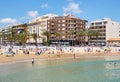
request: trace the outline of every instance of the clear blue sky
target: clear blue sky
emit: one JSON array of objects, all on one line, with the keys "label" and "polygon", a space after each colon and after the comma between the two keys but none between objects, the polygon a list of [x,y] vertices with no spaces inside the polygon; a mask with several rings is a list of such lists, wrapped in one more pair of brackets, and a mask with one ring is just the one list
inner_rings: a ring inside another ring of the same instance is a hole
[{"label": "clear blue sky", "polygon": [[58,14],[59,15],[63,15],[65,12],[74,14],[76,16],[80,18],[88,20],[88,22],[90,22],[94,20],[101,19],[105,17],[110,18],[119,22],[120,22],[120,0],[0,0],[0,27],[2,27],[2,26],[17,22],[22,23],[26,22],[31,19],[35,18],[35,17],[50,13]]}]

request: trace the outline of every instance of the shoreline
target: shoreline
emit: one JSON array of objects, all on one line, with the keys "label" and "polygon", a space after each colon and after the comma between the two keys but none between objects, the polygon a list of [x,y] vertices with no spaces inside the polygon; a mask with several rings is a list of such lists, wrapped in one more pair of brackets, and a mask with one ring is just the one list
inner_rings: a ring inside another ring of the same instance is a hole
[{"label": "shoreline", "polygon": [[[74,59],[74,57],[72,55],[68,54],[61,54],[65,56],[60,57],[57,57],[57,54],[55,54],[50,57],[49,58],[48,54],[46,58],[46,54],[41,54],[45,56],[38,55],[38,56],[31,54],[29,55],[25,56],[27,55],[22,56],[22,58],[18,57],[13,56],[15,57],[6,57],[2,58],[4,59],[8,58],[6,59],[11,58],[9,60],[5,61],[0,61],[0,65],[9,64],[17,63],[22,62],[31,61],[32,58],[35,58],[35,60],[55,60],[70,59]],[[102,59],[106,61],[109,60],[107,61],[112,60],[120,60],[120,55],[118,54],[114,54],[114,56],[112,53],[107,54],[108,55],[104,54],[104,55],[101,53],[98,54],[100,55],[95,55],[98,53],[94,54],[90,53],[89,55],[84,53],[85,54],[76,54],[75,61],[77,59],[81,59],[79,60],[84,59]],[[1,55],[0,58],[1,60]],[[28,58],[23,58],[26,57]],[[109,55],[111,54],[113,55]]]},{"label": "shoreline", "polygon": [[[31,61],[31,59],[25,59],[21,60],[18,60],[5,62],[0,62],[0,65],[9,64],[11,64],[23,62]],[[63,58],[51,58],[47,59],[43,58],[45,59],[41,58],[37,58],[34,60],[43,60],[41,61],[46,60],[57,60],[70,59],[75,59],[72,57],[65,57]],[[104,57],[93,56],[95,57],[88,56],[90,57],[86,57],[80,58],[81,57],[76,57],[75,60],[78,59],[96,59],[94,58],[100,59]]]}]

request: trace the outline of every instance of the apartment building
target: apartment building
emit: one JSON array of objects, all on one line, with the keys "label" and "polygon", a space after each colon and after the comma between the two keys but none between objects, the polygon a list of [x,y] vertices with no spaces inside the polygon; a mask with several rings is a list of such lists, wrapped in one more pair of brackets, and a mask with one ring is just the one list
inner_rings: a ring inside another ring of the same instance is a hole
[{"label": "apartment building", "polygon": [[104,19],[93,21],[92,21],[90,25],[89,30],[95,30],[99,32],[99,35],[97,37],[93,36],[91,36],[91,38],[89,40],[89,44],[94,44],[105,45],[109,42],[106,41],[108,41],[112,38],[120,38],[120,27],[119,23],[108,18],[102,18]]},{"label": "apartment building", "polygon": [[[65,14],[67,15],[55,17],[51,19],[50,18],[47,22],[47,29],[50,33],[50,37],[49,38],[52,44],[59,44],[57,43],[61,44],[72,45],[76,45],[80,43],[78,42],[83,42],[84,44],[85,40],[85,37],[83,36],[79,36],[78,33],[79,30],[85,30],[86,24],[87,21],[85,20],[83,20],[72,15],[68,14]],[[73,31],[73,33],[71,34],[68,33],[71,31]]]},{"label": "apartment building", "polygon": [[[2,37],[0,37],[0,44],[5,45],[10,45],[10,43],[5,35],[9,34],[13,34],[11,35],[13,36],[18,33],[22,33],[23,32],[28,31],[27,26],[27,24],[17,24],[15,25],[9,25],[4,27],[0,29],[0,35],[1,33]],[[16,45],[18,43],[15,41],[12,43]],[[15,30],[13,33],[12,29]]]},{"label": "apartment building", "polygon": [[[38,44],[42,43],[42,38],[47,38],[41,34],[43,33],[43,32],[47,30],[47,20],[51,19],[53,17],[59,16],[55,14],[46,14],[48,15],[44,15],[36,18],[36,19],[29,21],[28,25],[27,23],[28,28],[28,32],[31,34],[36,33],[38,35],[37,42]],[[27,42],[27,43],[31,43],[31,44],[35,42],[33,38],[31,36],[30,38]]]},{"label": "apartment building", "polygon": [[0,38],[0,43],[1,45],[5,45],[8,44],[8,41],[6,37],[4,36],[3,35],[4,34],[8,34],[9,32],[8,27],[10,28],[10,26],[4,26],[6,27],[0,28],[0,35],[2,35],[1,37]]}]

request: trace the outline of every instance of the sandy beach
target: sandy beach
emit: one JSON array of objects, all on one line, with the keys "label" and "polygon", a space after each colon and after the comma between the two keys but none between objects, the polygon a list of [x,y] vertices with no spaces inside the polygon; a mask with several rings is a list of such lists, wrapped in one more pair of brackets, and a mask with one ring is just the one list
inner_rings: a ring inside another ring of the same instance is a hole
[{"label": "sandy beach", "polygon": [[76,50],[78,49],[71,51],[70,50],[58,51],[54,50],[54,52],[53,54],[51,50],[51,53],[45,52],[47,53],[43,53],[39,55],[35,55],[34,52],[30,52],[30,54],[23,54],[20,50],[19,53],[13,56],[7,57],[5,57],[7,56],[3,54],[1,55],[0,56],[0,63],[16,62],[17,62],[25,60],[31,60],[32,58],[37,59],[56,59],[71,58],[75,58],[73,59],[80,58],[102,58],[106,60],[120,60],[120,53],[116,51],[114,50],[116,49],[109,51],[111,52],[106,52],[102,51],[98,52],[100,51],[95,51],[99,48],[96,49],[95,47],[92,51],[86,51],[82,50],[82,47],[80,50]]},{"label": "sandy beach", "polygon": [[71,58],[75,58],[73,59],[82,58],[102,58],[106,60],[120,60],[120,53],[118,51],[114,51],[116,50],[115,48],[111,48],[111,51],[109,52],[99,51],[95,51],[99,49],[100,48],[94,48],[90,50],[92,51],[86,51],[82,49],[84,48],[76,49],[76,48],[72,51],[69,50],[57,51],[55,49],[53,54],[51,50],[50,49],[51,53],[45,52],[47,53],[43,53],[39,55],[35,55],[35,52],[30,52],[30,54],[23,54],[22,50],[21,52],[20,50],[19,53],[13,56],[7,57],[4,54],[0,55],[0,63],[16,62],[27,60],[31,60],[32,58],[37,59],[56,59]]}]

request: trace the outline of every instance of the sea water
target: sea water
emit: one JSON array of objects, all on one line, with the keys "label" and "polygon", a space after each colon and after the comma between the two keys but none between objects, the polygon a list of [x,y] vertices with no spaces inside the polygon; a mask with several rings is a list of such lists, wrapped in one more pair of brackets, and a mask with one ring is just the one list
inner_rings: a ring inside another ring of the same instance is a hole
[{"label": "sea water", "polygon": [[8,64],[0,65],[0,82],[120,82],[120,61],[107,61],[100,59],[57,59],[53,60],[35,60],[35,62],[32,66],[31,61],[21,62],[14,63]]}]

